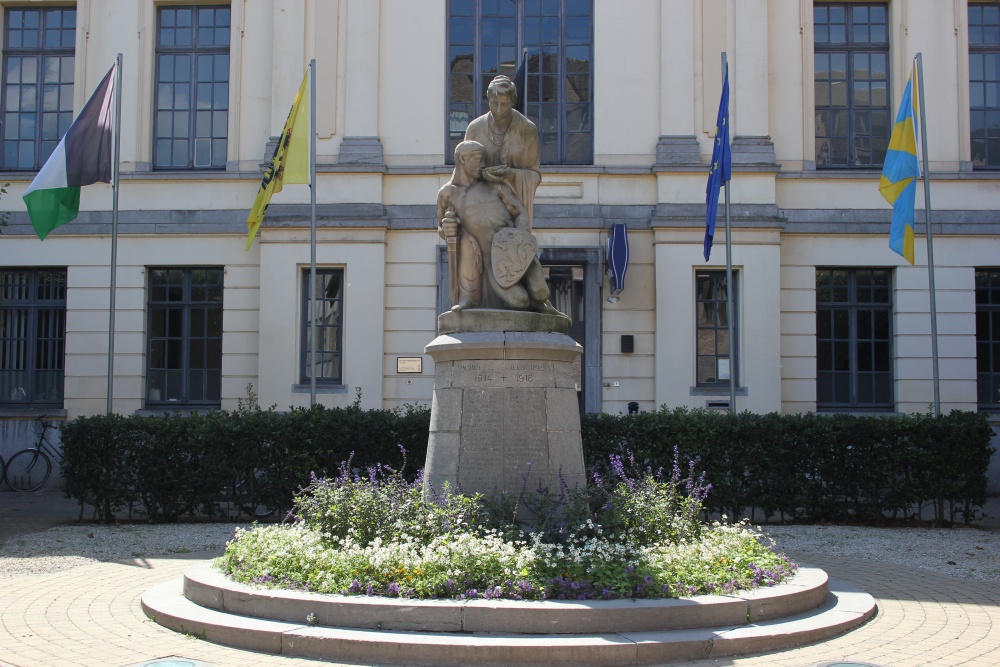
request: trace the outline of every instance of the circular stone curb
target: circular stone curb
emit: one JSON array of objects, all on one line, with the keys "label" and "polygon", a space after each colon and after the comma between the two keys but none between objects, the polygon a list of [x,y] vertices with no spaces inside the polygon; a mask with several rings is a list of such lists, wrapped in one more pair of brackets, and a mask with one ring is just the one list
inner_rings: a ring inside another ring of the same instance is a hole
[{"label": "circular stone curb", "polygon": [[184,594],[191,601],[205,608],[255,618],[302,623],[311,615],[319,626],[364,629],[434,632],[505,632],[521,634],[564,634],[637,632],[741,625],[805,613],[822,605],[828,599],[828,579],[825,572],[817,568],[803,567],[785,583],[730,595],[707,595],[685,598],[566,601],[461,600],[428,600],[324,594],[255,587],[234,582],[208,563],[190,567],[184,574]]},{"label": "circular stone curb", "polygon": [[[764,620],[743,618],[739,624],[670,630],[579,632],[553,632],[550,626],[541,630],[547,634],[509,632],[493,624],[489,631],[410,631],[313,625],[305,620],[317,598],[348,600],[346,596],[324,596],[288,591],[252,591],[256,593],[278,593],[265,603],[285,608],[285,613],[300,620],[284,621],[241,615],[200,605],[206,603],[226,606],[226,589],[244,594],[246,590],[202,565],[190,573],[192,599],[184,596],[184,579],[172,580],[145,591],[140,602],[145,614],[163,627],[236,648],[286,655],[365,664],[522,666],[537,665],[610,666],[674,664],[679,661],[744,654],[786,648],[826,639],[862,624],[876,613],[873,597],[841,582],[829,581],[823,571],[808,567],[796,577],[821,579],[821,585],[785,584],[736,597],[737,602],[768,615],[790,610],[779,602],[796,598],[797,591],[780,592],[784,586],[813,591],[830,589],[821,606],[803,613]],[[681,600],[643,601],[595,601],[598,605],[573,602],[538,602],[494,603],[483,610],[483,618],[518,617],[516,610],[533,607],[546,614],[564,614],[580,628],[594,622],[592,613],[603,605],[610,618],[622,613],[623,605],[656,602],[692,613],[697,609],[720,609],[718,605],[691,606],[700,598]],[[434,600],[414,605],[412,600],[364,599],[365,603],[406,613],[407,604],[419,615],[434,607],[467,610],[484,606],[479,601],[459,602]],[[361,611],[362,607],[342,606],[341,610]],[[211,574],[227,582],[219,588]]]}]

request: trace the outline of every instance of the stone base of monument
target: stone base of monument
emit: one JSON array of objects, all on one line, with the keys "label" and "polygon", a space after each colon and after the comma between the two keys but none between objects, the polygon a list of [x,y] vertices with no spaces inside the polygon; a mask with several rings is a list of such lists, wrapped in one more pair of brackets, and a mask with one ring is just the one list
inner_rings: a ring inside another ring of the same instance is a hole
[{"label": "stone base of monument", "polygon": [[579,358],[583,348],[564,333],[503,331],[478,331],[442,334],[424,348],[436,363],[427,454],[424,471],[425,492],[442,490],[445,485],[463,494],[532,491],[544,487],[558,494],[563,487],[575,488],[585,483],[575,363]]},{"label": "stone base of monument", "polygon": [[188,568],[183,579],[163,583],[145,592],[140,600],[145,614],[163,627],[236,648],[341,662],[406,665],[652,665],[783,649],[826,639],[861,625],[876,613],[874,598],[842,582],[830,581],[822,570],[803,566],[787,583],[733,595],[653,600],[572,601],[430,600],[330,595],[256,588],[231,582],[208,562]]}]

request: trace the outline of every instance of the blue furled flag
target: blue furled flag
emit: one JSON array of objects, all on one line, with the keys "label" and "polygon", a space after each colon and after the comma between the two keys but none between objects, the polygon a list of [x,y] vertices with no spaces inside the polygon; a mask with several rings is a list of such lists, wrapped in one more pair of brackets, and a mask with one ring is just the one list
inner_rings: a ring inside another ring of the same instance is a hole
[{"label": "blue furled flag", "polygon": [[893,207],[889,244],[890,249],[904,257],[910,264],[914,264],[914,228],[916,180],[920,175],[920,167],[917,155],[919,124],[919,96],[921,92],[916,84],[916,73],[915,68],[904,91],[891,136],[879,185],[879,192]]},{"label": "blue furled flag", "polygon": [[728,64],[724,76],[722,92],[717,120],[716,139],[711,161],[710,173],[707,185],[706,196],[707,209],[704,245],[704,253],[705,261],[709,260],[715,230],[719,193],[722,183],[727,182],[731,179],[731,153],[729,137],[729,97]]}]

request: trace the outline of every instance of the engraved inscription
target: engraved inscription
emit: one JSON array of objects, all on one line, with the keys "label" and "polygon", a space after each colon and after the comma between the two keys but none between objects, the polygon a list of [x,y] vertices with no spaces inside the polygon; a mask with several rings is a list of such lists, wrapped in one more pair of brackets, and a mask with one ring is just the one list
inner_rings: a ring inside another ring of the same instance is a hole
[{"label": "engraved inscription", "polygon": [[467,387],[476,386],[499,387],[553,387],[554,375],[553,362],[524,360],[506,361],[492,361],[456,362],[454,369],[456,385]]}]

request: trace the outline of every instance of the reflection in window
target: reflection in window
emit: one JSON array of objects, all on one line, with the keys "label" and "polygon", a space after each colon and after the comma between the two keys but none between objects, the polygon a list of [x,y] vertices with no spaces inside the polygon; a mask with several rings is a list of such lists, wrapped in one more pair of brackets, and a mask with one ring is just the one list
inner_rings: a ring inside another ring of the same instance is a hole
[{"label": "reflection in window", "polygon": [[13,170],[38,170],[43,165],[71,124],[73,115],[74,59],[76,24],[76,10],[70,7],[42,8],[7,8],[5,15],[2,106],[3,110],[2,168]]},{"label": "reflection in window", "polygon": [[167,169],[223,169],[226,163],[228,128],[230,16],[229,7],[200,6],[166,6],[158,9],[156,108],[154,126],[154,167]]},{"label": "reflection in window", "polygon": [[66,269],[32,269],[26,268],[0,270],[0,405],[11,407],[22,406],[61,407],[63,402],[66,306]]},{"label": "reflection in window", "polygon": [[592,94],[593,11],[591,0],[451,0],[449,5],[448,108],[449,147],[445,154],[451,162],[455,145],[461,140],[470,121],[488,110],[486,92],[489,82],[500,73],[513,78],[524,49],[528,49],[527,63],[528,89],[517,80],[518,95],[526,101],[526,115],[538,126],[542,164],[589,164],[593,161]]},{"label": "reflection in window", "polygon": [[[729,385],[731,373],[735,373],[738,368],[737,355],[731,351],[729,336],[728,295],[725,271],[697,271],[696,276],[696,381],[698,386]],[[738,317],[733,320],[733,336],[738,340]],[[735,291],[733,295],[735,306],[737,296]],[[733,271],[733,279],[736,280],[737,272]],[[739,383],[738,374],[734,379]]]},{"label": "reflection in window", "polygon": [[969,22],[970,96],[972,162],[975,168],[1000,168],[1000,4],[970,4],[968,8]]},{"label": "reflection in window", "polygon": [[980,409],[996,410],[1000,409],[1000,269],[978,269],[975,274],[976,288],[976,328],[978,405]]},{"label": "reflection in window", "polygon": [[819,409],[889,409],[893,407],[891,329],[891,294],[890,271],[886,269],[847,269],[817,268],[816,273],[817,404]]},{"label": "reflection in window", "polygon": [[218,406],[221,398],[222,332],[223,306],[223,268],[192,268],[149,268],[148,303],[147,405],[194,406]]},{"label": "reflection in window", "polygon": [[[342,380],[342,333],[343,269],[317,268],[315,293],[316,299],[316,383],[340,384]],[[309,270],[304,268],[301,310],[301,342],[300,377],[302,383],[310,383],[312,375],[312,338],[310,330]]]},{"label": "reflection in window", "polygon": [[888,90],[889,45],[888,40],[887,7],[884,3],[817,3],[814,7],[814,47],[816,167],[866,168],[880,167],[884,161],[891,129]]}]

